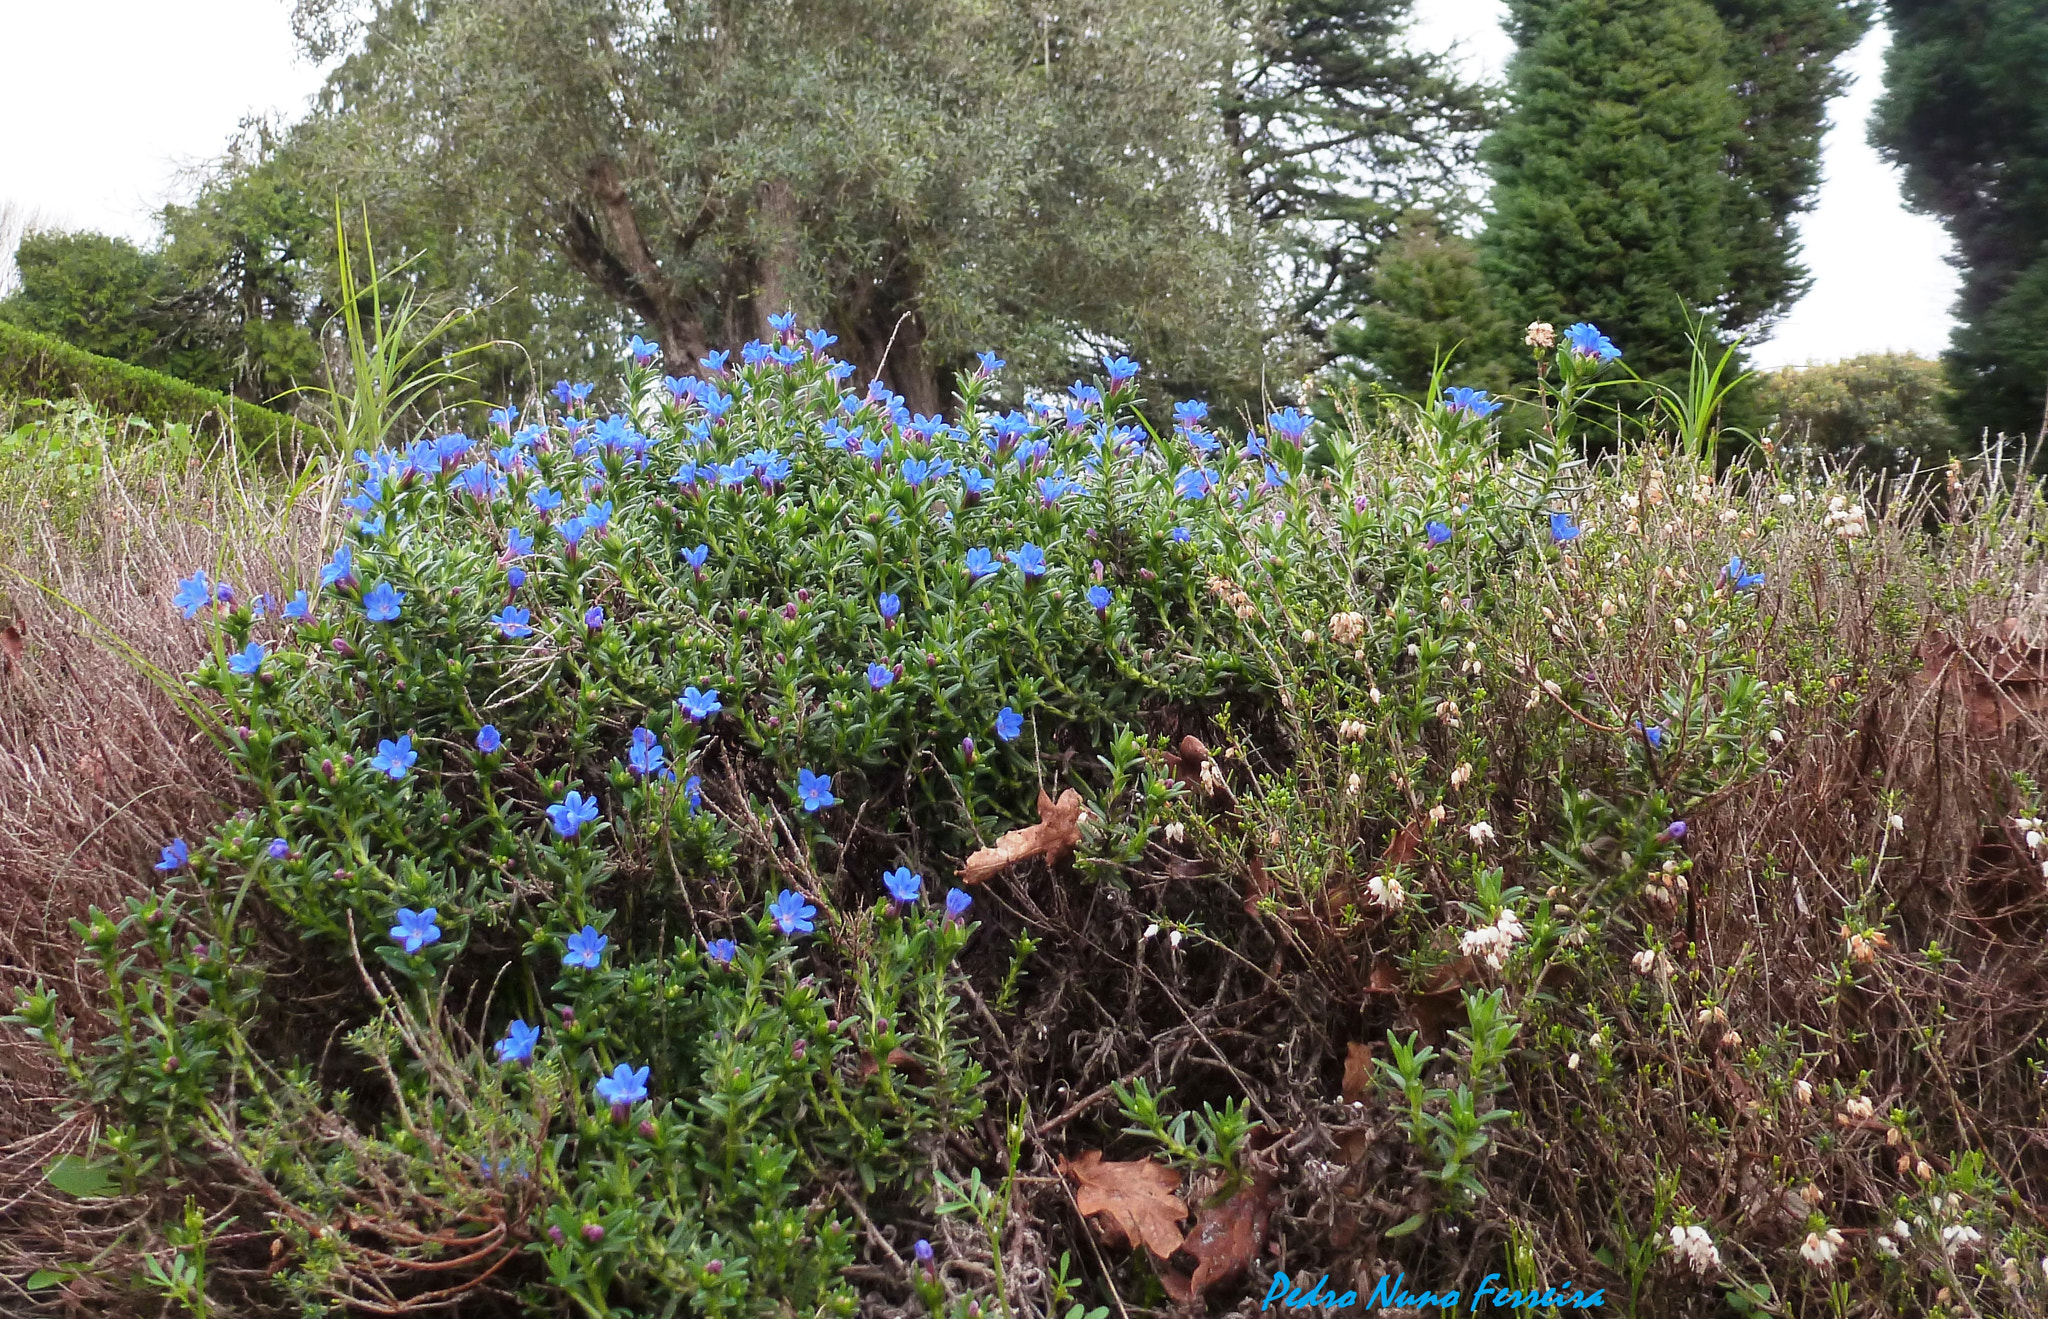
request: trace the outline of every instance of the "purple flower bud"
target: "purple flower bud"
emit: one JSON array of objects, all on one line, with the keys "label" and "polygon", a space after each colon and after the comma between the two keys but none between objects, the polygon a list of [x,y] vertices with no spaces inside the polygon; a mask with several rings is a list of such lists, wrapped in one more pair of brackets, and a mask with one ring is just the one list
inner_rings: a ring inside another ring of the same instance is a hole
[{"label": "purple flower bud", "polygon": [[1688,835],[1688,826],[1684,820],[1673,820],[1658,837],[1666,841],[1675,841],[1682,840]]},{"label": "purple flower bud", "polygon": [[602,629],[605,619],[604,612],[601,606],[593,605],[585,612],[584,619],[586,627],[593,631]]},{"label": "purple flower bud", "polygon": [[976,748],[974,740],[970,735],[962,738],[961,748],[965,763],[971,767],[976,761]]},{"label": "purple flower bud", "polygon": [[643,1120],[639,1125],[638,1131],[643,1138],[651,1140],[656,1137],[657,1131],[651,1120]]},{"label": "purple flower bud", "polygon": [[807,1047],[807,1041],[799,1037],[793,1044],[791,1050],[793,1059],[800,1062],[805,1058]]},{"label": "purple flower bud", "polygon": [[712,1276],[718,1276],[722,1274],[724,1267],[724,1261],[721,1259],[713,1259],[705,1265],[706,1272]]},{"label": "purple flower bud", "polygon": [[331,642],[331,648],[337,653],[345,657],[353,657],[356,653],[355,649],[347,639],[337,635]]},{"label": "purple flower bud", "polygon": [[558,1245],[562,1244],[564,1240],[564,1235],[561,1228],[557,1225],[549,1225],[546,1234],[551,1242]]},{"label": "purple flower bud", "polygon": [[572,1024],[575,1020],[575,1014],[573,1006],[564,1004],[559,1010],[561,1018],[564,1024]]},{"label": "purple flower bud", "polygon": [[928,1240],[920,1238],[914,1244],[914,1254],[918,1262],[922,1264],[930,1264],[934,1259],[934,1252],[933,1248]]},{"label": "purple flower bud", "polygon": [[581,1233],[587,1241],[593,1244],[603,1241],[606,1235],[604,1227],[599,1224],[592,1223],[584,1226]]}]

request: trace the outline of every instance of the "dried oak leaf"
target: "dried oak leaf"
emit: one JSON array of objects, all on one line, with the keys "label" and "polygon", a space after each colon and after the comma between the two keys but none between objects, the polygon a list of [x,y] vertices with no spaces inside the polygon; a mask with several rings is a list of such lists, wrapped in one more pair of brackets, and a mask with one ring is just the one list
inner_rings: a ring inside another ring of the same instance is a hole
[{"label": "dried oak leaf", "polygon": [[1041,856],[1051,865],[1072,853],[1080,839],[1079,824],[1083,811],[1082,799],[1074,789],[1068,789],[1055,801],[1041,789],[1038,806],[1041,823],[1002,834],[994,847],[980,849],[969,856],[963,869],[963,881],[970,884],[981,883],[1010,866]]},{"label": "dried oak leaf", "polygon": [[1084,1151],[1075,1161],[1061,1160],[1060,1171],[1076,1180],[1075,1205],[1084,1217],[1096,1216],[1109,1233],[1131,1243],[1141,1243],[1158,1258],[1164,1260],[1183,1244],[1179,1225],[1188,1217],[1188,1207],[1175,1194],[1181,1183],[1180,1173],[1150,1159],[1125,1162],[1104,1160],[1101,1151]]},{"label": "dried oak leaf", "polygon": [[1341,1092],[1346,1103],[1358,1103],[1373,1091],[1372,1057],[1373,1045],[1354,1041],[1347,1044]]},{"label": "dried oak leaf", "polygon": [[1241,1277],[1263,1248],[1272,1209],[1274,1178],[1263,1173],[1220,1204],[1203,1210],[1180,1247],[1199,1261],[1191,1282],[1192,1293],[1197,1300],[1210,1287],[1227,1284]]}]

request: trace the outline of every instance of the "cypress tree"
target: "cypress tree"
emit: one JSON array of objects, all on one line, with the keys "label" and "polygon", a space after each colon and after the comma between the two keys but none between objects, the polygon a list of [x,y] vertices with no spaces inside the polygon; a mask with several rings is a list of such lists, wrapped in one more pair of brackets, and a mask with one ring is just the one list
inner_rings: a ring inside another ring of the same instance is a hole
[{"label": "cypress tree", "polygon": [[2040,71],[2048,65],[2048,11],[2036,0],[1893,0],[1887,7],[1895,36],[1887,58],[1885,90],[1870,131],[1875,145],[1903,170],[1906,198],[1915,209],[1940,217],[1956,244],[1962,279],[1955,331],[1945,360],[1955,392],[1952,413],[1968,438],[1988,432],[2032,436],[2041,433],[2048,397],[2048,85]]},{"label": "cypress tree", "polygon": [[1510,23],[1519,48],[1508,70],[1513,109],[1483,151],[1493,175],[1492,217],[1482,240],[1483,261],[1504,309],[1517,322],[1584,318],[1601,325],[1645,375],[1681,369],[1687,363],[1687,309],[1708,308],[1717,321],[1727,309],[1734,266],[1727,147],[1741,127],[1731,85],[1728,32],[1706,0],[1511,0]]}]

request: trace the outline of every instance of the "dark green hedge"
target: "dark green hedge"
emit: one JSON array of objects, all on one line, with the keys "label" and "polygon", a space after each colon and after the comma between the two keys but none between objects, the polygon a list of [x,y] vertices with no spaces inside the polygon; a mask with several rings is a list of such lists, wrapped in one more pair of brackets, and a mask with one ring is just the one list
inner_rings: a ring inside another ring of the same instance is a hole
[{"label": "dark green hedge", "polygon": [[140,416],[154,423],[182,422],[212,434],[231,434],[246,452],[275,454],[281,458],[321,443],[320,433],[288,416],[160,373],[86,351],[62,340],[0,321],[0,395],[49,398],[83,396],[105,412]]}]

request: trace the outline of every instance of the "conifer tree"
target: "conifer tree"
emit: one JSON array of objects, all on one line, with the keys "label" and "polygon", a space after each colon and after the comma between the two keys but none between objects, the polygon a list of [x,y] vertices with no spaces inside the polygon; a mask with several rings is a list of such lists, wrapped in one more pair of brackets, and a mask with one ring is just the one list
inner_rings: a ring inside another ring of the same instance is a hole
[{"label": "conifer tree", "polygon": [[1887,8],[1894,35],[1886,65],[1886,90],[1872,125],[1872,140],[1889,159],[1902,166],[1908,204],[1942,220],[1955,243],[1962,276],[1957,325],[1946,360],[1954,390],[1953,415],[1971,441],[1984,432],[2038,436],[2048,413],[2048,79],[2048,11],[2036,0],[1892,0]]}]

